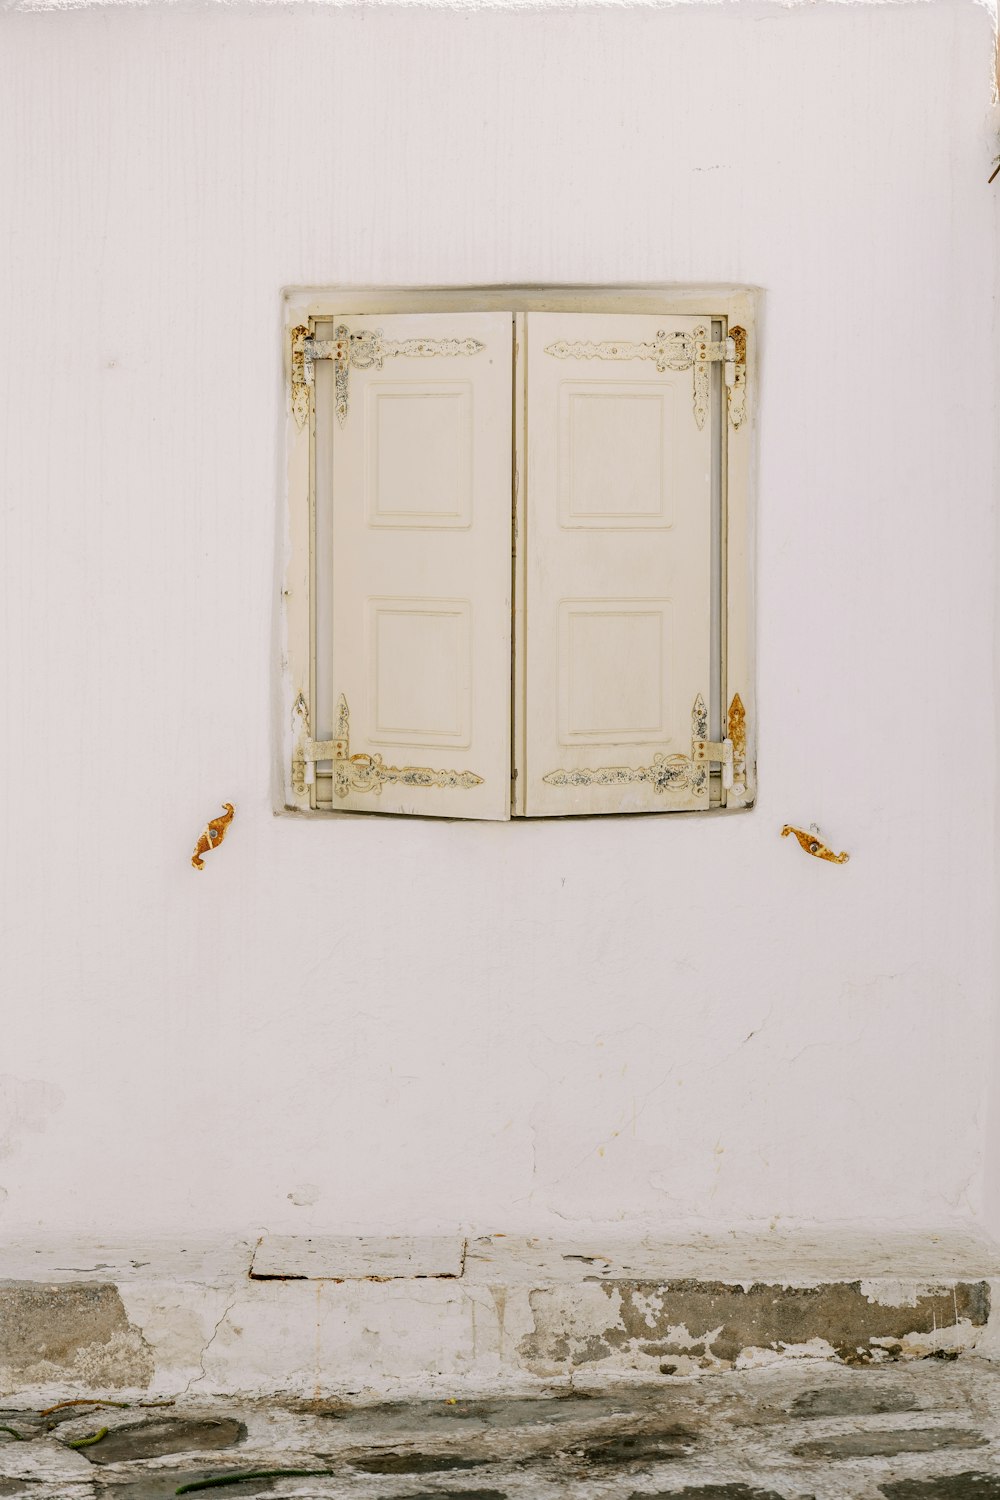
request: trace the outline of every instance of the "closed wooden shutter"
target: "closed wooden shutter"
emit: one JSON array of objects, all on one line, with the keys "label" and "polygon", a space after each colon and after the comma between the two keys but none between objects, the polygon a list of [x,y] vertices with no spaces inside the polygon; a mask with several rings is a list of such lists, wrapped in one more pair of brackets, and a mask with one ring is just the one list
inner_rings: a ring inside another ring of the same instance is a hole
[{"label": "closed wooden shutter", "polygon": [[483,819],[508,818],[510,777],[511,403],[512,322],[510,313],[351,316],[338,321],[333,399],[332,696],[340,754],[333,764],[333,808]]},{"label": "closed wooden shutter", "polygon": [[707,319],[622,314],[536,313],[526,315],[526,422],[525,573],[524,806],[526,816],[667,811],[708,807],[708,769],[691,761],[693,732],[707,736],[707,721],[700,718],[710,692],[711,447],[713,436],[704,372],[685,364],[683,339],[696,340]]}]

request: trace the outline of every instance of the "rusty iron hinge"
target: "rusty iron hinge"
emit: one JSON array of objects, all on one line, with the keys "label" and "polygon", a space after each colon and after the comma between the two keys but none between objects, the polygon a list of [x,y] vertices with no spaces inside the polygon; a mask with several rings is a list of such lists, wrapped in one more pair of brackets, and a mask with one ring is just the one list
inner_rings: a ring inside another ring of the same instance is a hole
[{"label": "rusty iron hinge", "polygon": [[707,325],[699,325],[690,332],[669,333],[659,329],[654,339],[638,342],[626,340],[560,340],[545,347],[545,353],[558,359],[651,360],[659,372],[693,370],[693,407],[695,420],[699,430],[703,429],[709,413],[710,391],[709,365],[721,362],[728,396],[729,420],[734,429],[740,427],[746,415],[747,336],[744,328],[735,325],[722,340],[711,340]]},{"label": "rusty iron hinge", "polygon": [[727,343],[732,343],[734,356],[731,362],[727,357],[724,374],[728,397],[729,420],[735,430],[742,425],[746,415],[747,366],[747,334],[744,328],[737,325],[732,328]]},{"label": "rusty iron hinge", "polygon": [[316,741],[312,739],[308,706],[304,697],[300,692],[292,709],[294,741],[291,763],[291,780],[294,793],[301,797],[315,781],[315,762],[322,760],[332,760],[347,754],[347,740]]},{"label": "rusty iron hinge", "polygon": [[723,787],[741,796],[745,795],[747,787],[746,752],[746,713],[739,693],[732,697],[727,716],[727,738],[717,743],[708,739],[708,710],[703,696],[698,692],[692,708],[692,730],[691,755],[657,753],[650,764],[641,767],[614,766],[563,768],[547,773],[541,779],[548,784],[559,787],[610,786],[640,783],[649,783],[658,794],[667,791],[686,791],[698,796],[707,794],[710,763],[721,764]]},{"label": "rusty iron hinge", "polygon": [[301,693],[293,708],[293,727],[296,732],[291,768],[292,789],[296,796],[304,797],[307,787],[315,782],[315,762],[330,761],[333,767],[333,790],[337,797],[344,798],[351,792],[371,792],[378,795],[386,784],[400,784],[411,788],[470,789],[483,784],[483,777],[471,771],[407,765],[402,767],[386,765],[381,755],[362,752],[352,754],[350,748],[350,716],[346,698],[342,693],[338,700],[335,737],[329,740],[319,741],[311,739],[308,708]]},{"label": "rusty iron hinge", "polygon": [[297,424],[301,429],[308,419],[311,389],[314,383],[314,365],[317,360],[330,360],[334,363],[336,392],[336,410],[338,421],[342,427],[348,414],[349,396],[349,373],[351,369],[381,369],[385,358],[404,356],[414,358],[471,355],[481,352],[485,346],[479,340],[467,338],[389,340],[384,338],[381,329],[351,329],[345,324],[336,325],[332,340],[315,339],[307,325],[301,324],[291,329],[291,406]]},{"label": "rusty iron hinge", "polygon": [[714,742],[704,738],[695,737],[692,742],[692,761],[696,764],[718,763],[721,767],[722,786],[727,790],[733,790],[741,794],[746,792],[746,713],[741,697],[737,692],[731,700],[727,716],[727,736],[722,741]]},{"label": "rusty iron hinge", "polygon": [[[690,334],[657,332],[655,340],[639,343],[624,341],[560,341],[547,347],[546,352],[559,358],[654,359],[658,371],[693,369],[695,421],[703,429],[709,410],[709,365],[722,362],[730,425],[738,430],[746,416],[747,363],[747,330],[735,325],[723,340],[711,340],[706,326],[699,326]],[[348,411],[350,369],[381,369],[384,359],[401,355],[417,357],[472,355],[481,351],[485,345],[474,339],[411,339],[399,341],[383,339],[382,329],[354,329],[338,324],[331,340],[317,340],[306,323],[291,329],[291,409],[300,430],[308,420],[315,361],[327,358],[335,363],[336,409],[339,424],[344,424]]]}]

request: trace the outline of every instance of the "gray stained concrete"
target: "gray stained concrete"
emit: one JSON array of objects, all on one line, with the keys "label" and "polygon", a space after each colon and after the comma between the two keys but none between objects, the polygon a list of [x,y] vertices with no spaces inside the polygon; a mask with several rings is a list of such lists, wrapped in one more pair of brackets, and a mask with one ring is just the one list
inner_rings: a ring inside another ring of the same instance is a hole
[{"label": "gray stained concrete", "polygon": [[[351,1399],[249,1402],[183,1397],[165,1405],[68,1405],[46,1413],[9,1401],[1,1412],[0,1496],[42,1500],[163,1500],[175,1495],[336,1497],[340,1500],[631,1500],[952,1500],[1000,1500],[1000,1367],[970,1356],[853,1369],[813,1360],[695,1379],[664,1377],[659,1384],[563,1385],[546,1392],[373,1403]],[[76,1445],[106,1428],[99,1441]]]}]

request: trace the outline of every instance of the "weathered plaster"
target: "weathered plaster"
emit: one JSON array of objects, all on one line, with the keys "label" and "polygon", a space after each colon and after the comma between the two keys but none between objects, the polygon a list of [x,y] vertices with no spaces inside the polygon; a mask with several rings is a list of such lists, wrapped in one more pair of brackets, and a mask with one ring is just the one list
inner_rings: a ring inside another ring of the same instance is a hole
[{"label": "weathered plaster", "polygon": [[[780,13],[816,0],[363,0],[369,9],[392,8],[458,12],[549,12],[609,9],[665,10],[696,5],[753,4],[756,11]],[[356,6],[360,0],[3,0],[0,10],[35,12],[104,8],[165,8],[181,10],[209,9],[224,5],[227,9],[267,7],[287,10],[305,5],[334,9]],[[928,2],[924,0],[823,0],[826,4],[849,5],[903,5]],[[995,18],[997,10],[996,0],[972,0]]]},{"label": "weathered plaster", "polygon": [[[927,1278],[929,1241],[896,1238],[891,1253],[896,1275],[879,1275],[886,1246],[796,1246],[794,1239],[763,1246],[720,1242],[562,1246],[512,1239],[471,1241],[457,1275],[425,1276],[413,1269],[440,1262],[441,1243],[319,1241],[279,1247],[280,1259],[303,1266],[308,1274],[253,1279],[254,1247],[244,1242],[185,1251],[160,1243],[131,1258],[110,1246],[80,1246],[75,1281],[51,1282],[48,1266],[68,1260],[53,1248],[39,1255],[33,1282],[0,1283],[0,1335],[8,1328],[5,1386],[52,1400],[110,1388],[134,1388],[150,1398],[238,1391],[316,1396],[362,1390],[409,1393],[461,1385],[484,1390],[537,1385],[548,1380],[615,1379],[711,1374],[811,1357],[854,1366],[996,1350],[994,1288],[1000,1285],[994,1248],[967,1242],[938,1242],[936,1277]],[[815,1272],[854,1259],[855,1275],[818,1279]],[[681,1274],[697,1259],[721,1272],[716,1279]],[[0,1264],[31,1262],[25,1248],[7,1247]],[[763,1278],[749,1273],[753,1265],[772,1267]]]},{"label": "weathered plaster", "polygon": [[129,1321],[119,1290],[111,1285],[54,1285],[0,1283],[0,1388],[9,1390],[67,1380],[82,1388],[109,1389],[141,1387],[147,1385],[154,1371],[153,1352],[137,1327]]},{"label": "weathered plaster", "polygon": [[530,1295],[535,1331],[521,1342],[520,1353],[528,1369],[546,1376],[584,1365],[607,1366],[620,1356],[628,1368],[671,1366],[670,1374],[723,1369],[751,1359],[756,1351],[820,1345],[847,1364],[864,1364],[894,1356],[923,1357],[939,1348],[970,1346],[987,1321],[990,1308],[990,1286],[984,1282],[905,1292],[901,1303],[866,1298],[858,1281],[802,1287],[755,1284],[749,1287],[690,1280],[675,1282],[605,1282],[592,1286],[534,1290]]},{"label": "weathered plaster", "polygon": [[[2,18],[0,136],[7,238],[0,346],[27,353],[0,370],[4,446],[3,589],[10,644],[0,658],[5,728],[2,969],[4,1069],[47,1090],[22,1109],[2,1171],[4,1230],[213,1235],[244,1225],[280,1233],[590,1233],[746,1225],[952,1226],[982,1218],[995,976],[991,679],[996,381],[984,341],[996,270],[989,16],[977,5],[689,6],[508,13],[378,8],[124,8]],[[726,283],[763,287],[758,443],[761,790],[754,812],[731,821],[624,819],[506,829],[361,817],[327,828],[270,816],[270,689],[283,422],[281,288],[289,285],[525,283]],[[222,854],[191,871],[191,835],[225,797],[240,809]],[[779,830],[816,821],[853,855],[842,869],[799,856]],[[166,1342],[177,1359],[226,1308],[222,1291]],[[974,767],[953,747],[967,705],[978,705]],[[40,790],[49,739],[69,746]],[[232,1340],[235,1312],[221,1324],[206,1365]]]}]

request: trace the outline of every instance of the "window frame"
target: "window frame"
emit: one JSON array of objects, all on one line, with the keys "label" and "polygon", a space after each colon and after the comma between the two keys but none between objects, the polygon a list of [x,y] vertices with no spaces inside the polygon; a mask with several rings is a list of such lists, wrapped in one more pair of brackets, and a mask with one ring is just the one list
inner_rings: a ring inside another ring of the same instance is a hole
[{"label": "window frame", "polygon": [[[280,561],[281,593],[276,749],[273,777],[275,811],[319,817],[359,815],[330,805],[317,805],[315,782],[302,790],[293,783],[292,763],[302,734],[318,739],[333,732],[332,726],[311,723],[308,706],[316,703],[316,421],[314,387],[310,388],[308,419],[300,426],[290,407],[293,329],[344,319],[395,313],[509,311],[514,316],[513,407],[512,581],[513,591],[511,821],[525,816],[515,772],[524,750],[525,551],[517,542],[524,535],[522,466],[525,447],[524,314],[536,311],[635,313],[669,316],[700,314],[720,325],[722,336],[738,325],[747,334],[746,415],[738,429],[729,422],[723,397],[720,452],[720,553],[719,668],[722,711],[738,692],[746,714],[746,772],[743,792],[726,791],[716,768],[711,781],[711,811],[752,807],[756,794],[757,719],[753,620],[754,582],[754,465],[757,421],[759,289],[743,286],[509,286],[487,287],[357,286],[286,290],[283,312],[285,483]],[[710,737],[724,737],[725,726],[712,724]]]}]

